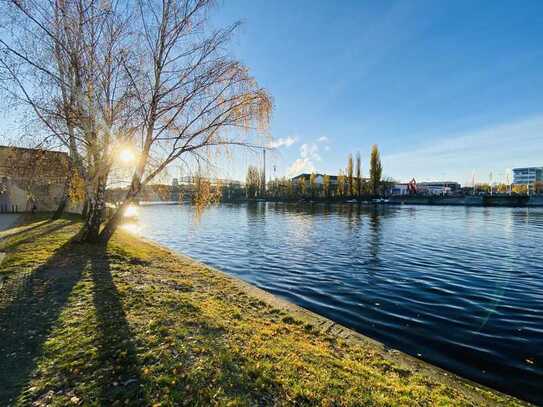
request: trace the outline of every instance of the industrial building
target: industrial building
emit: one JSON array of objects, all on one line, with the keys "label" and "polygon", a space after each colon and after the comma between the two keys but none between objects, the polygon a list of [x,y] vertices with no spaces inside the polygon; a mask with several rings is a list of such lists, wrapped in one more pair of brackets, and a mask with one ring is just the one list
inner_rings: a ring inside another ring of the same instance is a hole
[{"label": "industrial building", "polygon": [[401,196],[413,194],[434,195],[446,195],[459,193],[461,190],[461,186],[459,183],[451,181],[423,182],[417,183],[414,179],[407,183],[398,183],[392,186],[392,187],[389,191],[390,194],[396,196]]},{"label": "industrial building", "polygon": [[417,184],[417,188],[419,192],[426,193],[430,195],[439,195],[454,194],[461,191],[461,186],[458,182],[448,181],[440,181],[438,182],[421,182]]}]

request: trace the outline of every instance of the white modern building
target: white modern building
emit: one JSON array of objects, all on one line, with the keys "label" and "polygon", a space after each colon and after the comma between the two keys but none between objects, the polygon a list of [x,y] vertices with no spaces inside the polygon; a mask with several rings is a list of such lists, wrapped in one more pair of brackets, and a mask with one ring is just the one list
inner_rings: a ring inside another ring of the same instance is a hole
[{"label": "white modern building", "polygon": [[515,168],[511,171],[513,171],[513,184],[524,185],[533,185],[538,182],[543,182],[543,167],[525,167],[523,168]]},{"label": "white modern building", "polygon": [[390,195],[399,196],[409,195],[410,192],[408,183],[397,183],[390,189],[389,193]]}]

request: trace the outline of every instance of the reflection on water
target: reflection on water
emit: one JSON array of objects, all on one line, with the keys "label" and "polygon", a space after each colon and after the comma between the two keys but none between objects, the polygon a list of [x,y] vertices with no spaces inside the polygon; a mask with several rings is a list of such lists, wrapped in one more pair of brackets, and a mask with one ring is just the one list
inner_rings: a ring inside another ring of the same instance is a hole
[{"label": "reflection on water", "polygon": [[369,226],[370,233],[369,237],[369,241],[370,247],[369,251],[374,266],[377,266],[379,258],[379,251],[381,235],[380,234],[380,215],[376,210],[370,213]]},{"label": "reflection on water", "polygon": [[141,225],[139,222],[135,221],[125,221],[121,226],[122,229],[131,233],[137,234],[141,234],[141,229],[142,231]]},{"label": "reflection on water", "polygon": [[190,206],[149,206],[140,208],[139,223],[124,227],[196,258],[392,346],[481,382],[530,400],[543,403],[543,270],[541,250],[543,246],[543,208],[409,207],[367,207],[355,205],[318,205],[254,204],[250,205],[223,205],[206,209],[197,221]]}]

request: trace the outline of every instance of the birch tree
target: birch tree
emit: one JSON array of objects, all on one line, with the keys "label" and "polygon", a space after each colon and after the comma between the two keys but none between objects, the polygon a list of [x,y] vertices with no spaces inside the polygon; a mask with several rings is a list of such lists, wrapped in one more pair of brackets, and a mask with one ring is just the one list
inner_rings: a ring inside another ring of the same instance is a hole
[{"label": "birch tree", "polygon": [[140,119],[138,127],[142,145],[129,188],[123,204],[108,222],[101,234],[101,240],[107,241],[116,228],[126,205],[136,198],[142,187],[150,182],[171,163],[187,155],[203,156],[211,151],[234,145],[250,145],[247,135],[264,132],[268,124],[272,108],[271,99],[265,90],[260,88],[245,66],[228,56],[225,50],[239,24],[213,31],[207,29],[207,14],[212,2],[207,0],[140,0],[135,2],[137,19],[133,23],[137,33],[134,45],[140,64],[123,65],[131,80],[131,84],[138,104]]},{"label": "birch tree", "polygon": [[88,215],[80,240],[97,241],[104,207],[105,189],[117,146],[129,141],[132,137],[135,122],[131,120],[133,92],[127,74],[122,66],[130,55],[130,45],[128,26],[130,14],[121,2],[116,2],[114,7],[102,1],[61,0],[44,2],[36,0],[19,1],[8,0],[2,4],[2,12],[5,17],[0,28],[2,35],[0,39],[0,67],[5,78],[3,89],[12,103],[26,107],[42,124],[45,137],[55,137],[69,152],[71,163],[84,182],[88,209]]},{"label": "birch tree", "polygon": [[[247,68],[227,54],[228,43],[240,24],[210,31],[207,17],[213,2],[206,0],[137,0],[131,1],[75,0],[27,1],[7,0],[3,6],[8,17],[1,23],[0,62],[3,72],[10,80],[6,88],[13,100],[26,105],[33,114],[41,120],[46,131],[60,140],[68,151],[75,167],[84,181],[89,210],[80,240],[107,242],[117,227],[126,207],[138,197],[143,187],[151,182],[173,162],[193,156],[199,159],[233,145],[247,146],[255,141],[251,138],[265,132],[272,109],[271,98],[249,73]],[[105,201],[105,193],[111,169],[120,151],[127,146],[134,149],[137,153],[128,189],[123,201],[101,231]]]}]

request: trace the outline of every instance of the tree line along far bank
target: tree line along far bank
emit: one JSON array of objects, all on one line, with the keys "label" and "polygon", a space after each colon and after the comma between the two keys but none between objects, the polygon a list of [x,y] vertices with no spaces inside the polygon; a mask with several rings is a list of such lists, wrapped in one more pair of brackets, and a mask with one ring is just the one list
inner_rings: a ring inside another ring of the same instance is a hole
[{"label": "tree line along far bank", "polygon": [[247,199],[267,198],[292,200],[307,199],[351,199],[380,196],[386,188],[392,184],[392,180],[382,178],[382,164],[380,158],[380,153],[377,145],[372,145],[369,166],[369,177],[364,177],[362,173],[362,163],[359,151],[353,161],[353,154],[348,155],[346,168],[338,170],[338,175],[319,174],[315,172],[308,174],[301,174],[293,178],[284,177],[265,182],[263,171],[254,166],[248,166],[245,185]]}]

